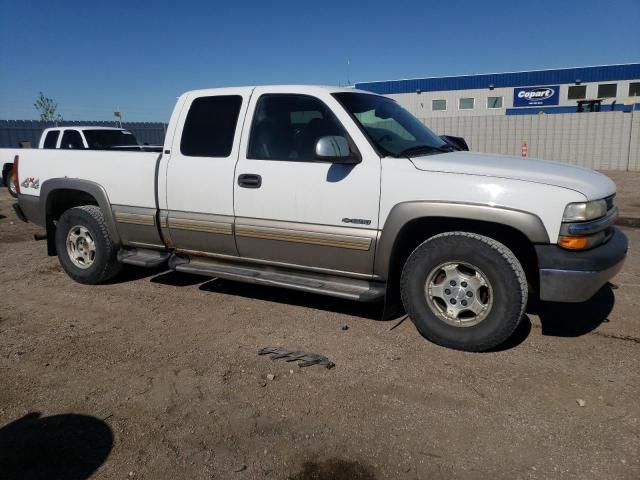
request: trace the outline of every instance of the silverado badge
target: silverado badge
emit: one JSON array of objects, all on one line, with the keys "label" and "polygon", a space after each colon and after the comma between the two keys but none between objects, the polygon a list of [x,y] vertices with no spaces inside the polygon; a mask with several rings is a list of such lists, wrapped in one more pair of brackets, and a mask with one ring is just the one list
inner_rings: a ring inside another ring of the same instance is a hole
[{"label": "silverado badge", "polygon": [[342,221],[344,223],[348,223],[365,225],[369,225],[371,224],[371,220],[366,219],[350,218],[343,218]]}]

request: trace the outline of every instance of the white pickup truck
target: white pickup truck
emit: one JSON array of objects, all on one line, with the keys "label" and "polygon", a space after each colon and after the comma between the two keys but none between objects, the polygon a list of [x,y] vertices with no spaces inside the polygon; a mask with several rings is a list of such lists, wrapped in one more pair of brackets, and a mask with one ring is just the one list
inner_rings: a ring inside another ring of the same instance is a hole
[{"label": "white pickup truck", "polygon": [[597,172],[558,163],[455,151],[392,99],[353,89],[306,86],[262,86],[191,91],[180,96],[171,118],[162,154],[138,152],[21,150],[15,170],[19,193],[18,215],[45,228],[49,255],[56,255],[70,278],[93,285],[117,275],[123,263],[153,267],[164,266],[182,272],[295,289],[362,301],[385,299],[385,312],[399,299],[420,333],[437,344],[476,352],[496,347],[513,333],[523,316],[529,295],[548,301],[577,302],[587,300],[621,269],[627,250],[627,238],[613,226],[616,215],[614,182]]},{"label": "white pickup truck", "polygon": [[[90,126],[68,126],[48,128],[42,131],[39,141],[38,149],[85,149],[141,151],[161,151],[162,146],[140,145],[133,133],[121,128]],[[0,148],[0,164],[2,168],[2,179],[12,196],[16,197],[16,189],[12,179],[13,162],[16,155],[22,153],[22,149]]]}]

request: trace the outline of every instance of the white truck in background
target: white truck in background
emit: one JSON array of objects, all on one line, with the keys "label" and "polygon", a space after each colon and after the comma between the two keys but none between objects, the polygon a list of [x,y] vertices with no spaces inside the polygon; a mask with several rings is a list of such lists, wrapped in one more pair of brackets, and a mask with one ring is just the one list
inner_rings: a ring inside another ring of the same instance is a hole
[{"label": "white truck in background", "polygon": [[[151,151],[160,152],[163,145],[140,145],[134,134],[122,128],[95,126],[64,126],[44,129],[40,137],[38,147],[40,149],[78,149],[136,151]],[[5,148],[0,150],[0,165],[2,165],[2,179],[12,196],[16,197],[16,189],[12,179],[13,162],[16,155],[25,149]]]},{"label": "white truck in background", "polygon": [[400,301],[421,335],[443,346],[470,351],[491,350],[506,340],[519,325],[530,297],[559,302],[585,302],[622,268],[628,247],[625,235],[613,226],[617,213],[614,182],[597,172],[559,163],[457,151],[390,98],[354,89],[306,86],[260,86],[190,91],[178,97],[161,153],[72,150],[18,150],[14,176],[18,190],[17,215],[45,228],[48,254],[57,256],[66,273],[79,283],[94,284],[112,279],[125,264],[169,268],[177,271],[305,291],[360,301],[384,300],[386,312]]}]

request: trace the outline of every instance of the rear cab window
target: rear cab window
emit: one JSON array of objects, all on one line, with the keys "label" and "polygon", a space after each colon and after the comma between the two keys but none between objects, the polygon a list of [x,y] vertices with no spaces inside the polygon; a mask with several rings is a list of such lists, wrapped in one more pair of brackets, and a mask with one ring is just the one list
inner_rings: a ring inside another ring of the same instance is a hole
[{"label": "rear cab window", "polygon": [[185,121],[181,138],[180,149],[182,155],[197,157],[214,157],[227,158],[231,153],[239,114],[243,98],[239,95],[222,95],[195,98],[191,105]]},{"label": "rear cab window", "polygon": [[88,129],[83,131],[89,149],[108,149],[122,147],[138,146],[138,143],[134,135],[130,132],[124,130],[96,129]]}]

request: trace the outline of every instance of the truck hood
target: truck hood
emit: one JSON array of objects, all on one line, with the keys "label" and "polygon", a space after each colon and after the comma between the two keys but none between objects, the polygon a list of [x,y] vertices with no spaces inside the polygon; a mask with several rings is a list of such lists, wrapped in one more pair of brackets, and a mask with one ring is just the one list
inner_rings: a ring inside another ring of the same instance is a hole
[{"label": "truck hood", "polygon": [[582,194],[589,200],[603,198],[615,193],[615,185],[613,181],[604,175],[592,170],[551,161],[539,160],[524,160],[518,157],[492,154],[475,153],[463,151],[415,157],[409,159],[418,170],[483,176],[488,177],[505,178],[555,186],[573,190]]}]

